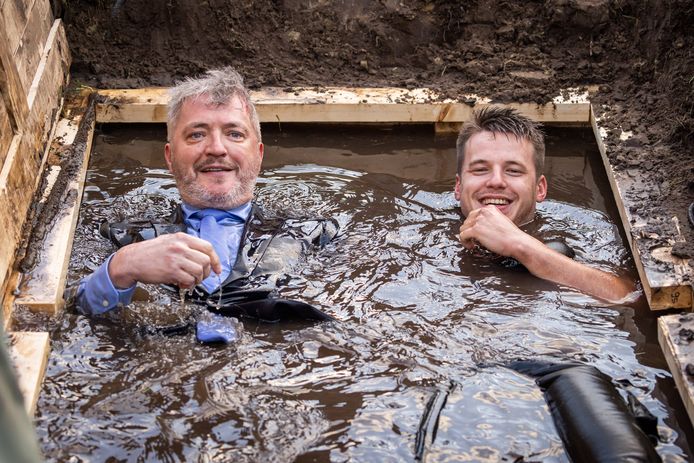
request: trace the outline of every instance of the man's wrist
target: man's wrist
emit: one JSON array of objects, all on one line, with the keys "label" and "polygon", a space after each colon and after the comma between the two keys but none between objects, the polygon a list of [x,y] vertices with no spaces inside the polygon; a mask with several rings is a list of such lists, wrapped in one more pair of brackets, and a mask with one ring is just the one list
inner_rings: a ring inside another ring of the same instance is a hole
[{"label": "man's wrist", "polygon": [[512,257],[529,269],[532,267],[534,261],[541,256],[541,251],[537,245],[542,245],[540,241],[524,232],[522,238],[514,241],[513,250],[510,257]]},{"label": "man's wrist", "polygon": [[136,284],[137,280],[130,276],[128,270],[128,266],[124,264],[127,260],[124,255],[127,251],[123,248],[116,252],[112,257],[109,263],[108,269],[108,274],[111,281],[115,288],[121,290],[130,288]]}]

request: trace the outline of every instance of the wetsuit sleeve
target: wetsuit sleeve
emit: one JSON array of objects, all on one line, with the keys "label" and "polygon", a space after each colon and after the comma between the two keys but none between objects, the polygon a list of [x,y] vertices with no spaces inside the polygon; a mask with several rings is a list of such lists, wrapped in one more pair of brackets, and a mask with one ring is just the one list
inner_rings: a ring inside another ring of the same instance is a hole
[{"label": "wetsuit sleeve", "polygon": [[132,298],[136,285],[126,289],[122,290],[115,288],[108,274],[108,267],[113,255],[113,253],[95,272],[81,280],[78,287],[75,302],[77,309],[82,313],[89,315],[97,315],[102,314],[117,307],[129,304]]}]

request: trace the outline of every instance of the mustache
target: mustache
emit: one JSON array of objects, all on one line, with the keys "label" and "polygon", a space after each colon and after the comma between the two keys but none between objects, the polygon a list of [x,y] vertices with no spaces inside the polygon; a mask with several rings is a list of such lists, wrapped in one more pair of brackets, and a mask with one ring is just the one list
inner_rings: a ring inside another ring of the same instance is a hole
[{"label": "mustache", "polygon": [[208,167],[213,166],[219,167],[231,170],[235,170],[239,169],[238,164],[234,162],[210,158],[198,162],[193,165],[195,170],[200,170]]}]

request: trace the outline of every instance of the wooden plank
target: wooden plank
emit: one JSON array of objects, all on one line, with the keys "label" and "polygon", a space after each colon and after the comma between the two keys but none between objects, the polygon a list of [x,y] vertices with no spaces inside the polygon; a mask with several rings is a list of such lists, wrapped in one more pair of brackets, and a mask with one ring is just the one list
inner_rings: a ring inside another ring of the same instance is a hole
[{"label": "wooden plank", "polygon": [[[29,307],[31,310],[57,314],[64,306],[63,295],[72,247],[91,148],[94,129],[94,120],[93,113],[89,121],[85,121],[86,126],[81,126],[82,114],[74,114],[72,118],[61,119],[57,126],[49,157],[48,174],[53,177],[53,182],[49,182],[41,202],[46,203],[52,198],[57,199],[62,206],[59,210],[54,210],[55,218],[51,220],[45,217],[40,220],[50,221],[50,229],[41,243],[38,265],[32,270],[24,275],[24,284],[13,303]],[[59,183],[64,189],[60,191],[52,187],[56,179],[60,179]],[[69,166],[60,165],[68,158]],[[70,175],[70,178],[60,178],[62,174]]]},{"label": "wooden plank", "polygon": [[9,271],[6,278],[4,291],[0,295],[2,298],[2,313],[3,329],[7,332],[11,332],[13,320],[12,318],[12,314],[14,307],[14,291],[18,285],[19,276],[18,272],[13,272]]},{"label": "wooden plank", "polygon": [[49,32],[53,24],[52,12],[48,0],[36,0],[29,7],[27,15],[27,21],[21,33],[21,39],[17,48],[14,52],[13,56],[23,87],[28,90],[33,80],[36,71],[43,54],[43,50],[48,37]]},{"label": "wooden plank", "polygon": [[50,348],[49,334],[45,332],[13,332],[8,334],[10,339],[10,355],[16,370],[19,388],[23,395],[26,409],[30,416],[34,415],[35,410],[44,376]]},{"label": "wooden plank", "polygon": [[[675,308],[693,310],[694,300],[691,282],[691,269],[687,260],[672,256],[670,251],[675,241],[671,239],[670,246],[655,245],[663,241],[648,231],[647,224],[636,220],[629,211],[628,192],[643,187],[632,179],[628,173],[623,171],[615,172],[608,158],[604,138],[607,134],[599,127],[596,115],[591,108],[591,123],[620,216],[643,288],[651,310],[661,310]],[[679,241],[684,241],[676,219],[663,218],[660,222],[664,228],[669,224],[672,228],[669,233]]]},{"label": "wooden plank", "polygon": [[11,124],[15,132],[20,130],[25,126],[29,111],[25,92],[18,73],[16,64],[13,59],[13,54],[9,47],[7,35],[5,29],[0,27],[0,92],[1,96],[4,101],[10,117]]},{"label": "wooden plank", "polygon": [[9,150],[10,145],[14,136],[14,131],[12,128],[10,121],[10,116],[7,111],[4,101],[1,97],[0,100],[0,168],[3,165]]},{"label": "wooden plank", "polygon": [[666,315],[658,318],[658,337],[660,345],[674,379],[681,398],[691,421],[694,425],[694,313],[685,315]]},{"label": "wooden plank", "polygon": [[[53,87],[58,88],[63,84],[67,82],[69,67],[71,61],[68,43],[62,21],[59,19],[54,21],[45,44],[43,54],[33,78],[32,83],[27,96],[27,105],[32,109],[36,105],[43,109],[47,103],[59,100],[61,91],[56,96],[56,90],[48,90]],[[52,108],[56,108],[53,104]]]},{"label": "wooden plank", "polygon": [[3,28],[6,32],[6,44],[10,51],[10,55],[13,56],[15,51],[18,47],[21,40],[23,30],[27,21],[27,5],[21,1],[12,0],[4,2],[0,11],[0,18]]},{"label": "wooden plank", "polygon": [[0,242],[0,288],[4,288],[13,259],[21,239],[22,228],[36,189],[41,165],[46,157],[50,133],[53,121],[60,106],[62,88],[67,82],[69,63],[69,50],[61,21],[57,19],[52,29],[28,96],[29,115],[24,130],[14,138],[7,158],[0,173],[0,228],[3,232],[3,238]]},{"label": "wooden plank", "polygon": [[[320,90],[297,88],[290,92],[277,88],[266,88],[251,92],[251,97],[255,103],[261,122],[344,123],[454,123],[468,120],[473,109],[465,100],[476,99],[475,109],[488,105],[490,100],[466,95],[463,100],[441,100],[437,94],[427,89],[371,88],[367,89],[327,88]],[[98,92],[102,100],[97,107],[97,122],[160,123],[166,122],[166,107],[168,96],[164,88],[148,88],[128,90],[102,90]],[[587,100],[579,95],[572,100],[559,98],[550,104],[542,105],[521,103],[506,105],[516,108],[522,113],[538,121],[548,124],[580,122],[588,124],[590,119],[590,106]]]}]

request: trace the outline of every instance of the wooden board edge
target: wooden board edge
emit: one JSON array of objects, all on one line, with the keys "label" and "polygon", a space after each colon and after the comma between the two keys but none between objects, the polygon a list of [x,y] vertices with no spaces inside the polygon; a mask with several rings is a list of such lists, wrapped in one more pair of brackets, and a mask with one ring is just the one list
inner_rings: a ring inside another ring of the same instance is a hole
[{"label": "wooden board edge", "polygon": [[[35,72],[27,95],[27,105],[32,108],[37,95],[42,89],[42,82],[46,73],[51,71],[50,66],[50,61],[60,59],[55,57],[65,55],[68,69],[70,61],[67,39],[65,34],[64,27],[60,19],[56,19],[51,26],[48,36],[44,45],[42,55]],[[65,48],[65,51],[60,49]]]},{"label": "wooden board edge", "polygon": [[679,315],[665,315],[658,318],[658,325],[657,329],[658,335],[658,340],[669,368],[674,380],[691,422],[694,424],[694,387],[687,377],[686,367],[680,360],[681,355],[668,327],[668,322]]},{"label": "wooden board edge", "polygon": [[[87,139],[81,154],[81,163],[78,173],[70,182],[66,189],[75,191],[76,196],[72,204],[60,211],[57,215],[58,219],[53,225],[51,231],[44,242],[42,248],[39,267],[27,275],[27,283],[23,286],[22,291],[16,298],[14,303],[28,307],[32,311],[46,312],[55,315],[63,309],[63,294],[65,286],[76,226],[79,218],[79,213],[95,127],[95,122],[93,118],[87,122]],[[70,120],[74,123],[69,125],[75,132],[71,135],[57,134],[71,145],[78,130],[84,130],[80,124],[82,116]],[[56,143],[51,150],[64,150],[68,144]],[[32,284],[31,277],[37,277],[38,283]]]},{"label": "wooden board edge", "polygon": [[[407,90],[394,88],[369,89],[365,88],[326,88],[320,92],[299,89],[292,94],[273,87],[250,92],[261,122],[340,123],[459,123],[469,119],[473,110],[492,104],[482,99],[472,107],[469,103],[454,101],[437,101],[431,97],[428,89]],[[107,123],[166,123],[168,94],[164,88],[98,90],[97,121]],[[502,106],[513,107],[533,119],[546,124],[570,124],[574,123],[589,124],[590,116],[590,104],[584,101],[553,102],[542,105],[534,103],[511,103]],[[398,97],[388,96],[390,91]]]},{"label": "wooden board edge", "polygon": [[607,155],[607,151],[593,106],[591,104],[590,115],[590,122],[609,184],[617,207],[622,226],[628,241],[628,245],[632,255],[639,277],[648,300],[648,296],[652,290],[648,282],[648,277],[642,262],[639,251],[636,247],[633,238],[629,215],[625,207],[622,196],[622,192],[613,171],[612,166]]},{"label": "wooden board edge", "polygon": [[[5,220],[10,221],[11,217],[5,217],[6,214],[0,214],[0,226],[3,230],[3,239],[0,243],[0,279],[0,288],[4,285],[5,278],[11,267],[17,245],[19,229],[13,230]],[[18,134],[14,136],[7,156],[0,172],[0,205],[5,205],[8,213],[17,207],[10,201],[3,201],[3,198],[9,198],[11,191],[11,186],[9,185],[10,175],[15,169],[15,160],[22,144],[22,135]]]},{"label": "wooden board edge", "polygon": [[[666,281],[656,282],[651,278],[642,258],[638,240],[634,235],[630,220],[631,218],[624,203],[623,196],[624,192],[619,183],[608,157],[606,148],[594,108],[591,104],[590,115],[590,121],[603,164],[628,242],[642,286],[651,310],[682,309],[694,309],[692,286],[682,282],[680,278],[673,278]],[[677,273],[674,268],[673,273],[676,277]]]},{"label": "wooden board edge", "polygon": [[48,358],[50,351],[50,341],[48,332],[9,332],[10,342],[10,355],[15,366],[18,384],[24,398],[26,411],[30,416],[34,415],[45,373]]},{"label": "wooden board edge", "polygon": [[683,284],[661,287],[649,287],[649,293],[647,293],[647,297],[651,310],[685,309],[690,311],[694,310],[694,291],[691,285]]}]

